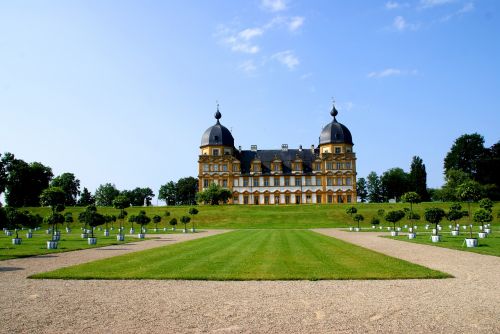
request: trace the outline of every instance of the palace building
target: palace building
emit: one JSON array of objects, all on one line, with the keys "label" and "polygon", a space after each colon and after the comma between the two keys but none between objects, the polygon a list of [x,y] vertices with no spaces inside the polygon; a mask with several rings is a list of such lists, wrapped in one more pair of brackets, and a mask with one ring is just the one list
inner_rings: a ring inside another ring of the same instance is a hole
[{"label": "palace building", "polygon": [[233,195],[229,203],[238,204],[265,205],[314,203],[347,203],[356,202],[356,160],[351,133],[347,127],[337,121],[338,112],[334,105],[330,113],[333,118],[332,122],[323,127],[320,135],[318,146],[313,145],[309,148],[290,149],[287,144],[281,145],[281,149],[261,150],[252,145],[250,150],[235,149],[234,139],[230,131],[220,123],[221,115],[218,105],[215,115],[216,123],[204,132],[201,141],[199,161],[199,187],[200,191],[215,183],[230,190]]}]

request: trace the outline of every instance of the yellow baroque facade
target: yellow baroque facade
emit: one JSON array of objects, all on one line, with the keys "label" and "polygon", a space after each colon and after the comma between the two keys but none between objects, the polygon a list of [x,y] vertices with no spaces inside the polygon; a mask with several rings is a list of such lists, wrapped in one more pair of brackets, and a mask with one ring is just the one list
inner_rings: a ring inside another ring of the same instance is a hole
[{"label": "yellow baroque facade", "polygon": [[348,128],[336,120],[338,113],[334,105],[330,113],[333,118],[332,122],[326,125],[321,132],[318,147],[313,145],[309,148],[288,149],[288,145],[282,144],[281,149],[269,150],[259,150],[255,144],[249,150],[235,149],[234,139],[230,131],[220,123],[221,114],[218,107],[215,114],[216,124],[206,130],[202,137],[199,158],[199,189],[203,190],[213,182],[232,191],[231,204],[267,205],[317,203],[356,203],[356,156],[353,150],[352,136]]}]

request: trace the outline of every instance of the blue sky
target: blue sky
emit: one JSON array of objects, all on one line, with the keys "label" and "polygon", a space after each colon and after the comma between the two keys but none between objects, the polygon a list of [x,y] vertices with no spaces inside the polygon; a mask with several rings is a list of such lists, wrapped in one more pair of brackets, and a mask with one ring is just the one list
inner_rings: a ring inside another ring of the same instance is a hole
[{"label": "blue sky", "polygon": [[285,142],[291,147],[317,145],[320,129],[330,121],[331,98],[335,98],[339,112],[338,120],[348,126],[352,133],[358,158],[358,177],[364,177],[372,170],[379,174],[392,167],[408,168],[413,155],[422,157],[427,168],[429,187],[439,187],[443,181],[443,157],[460,134],[478,132],[484,136],[488,146],[499,140],[500,108],[500,2],[493,0],[332,1],[255,0],[245,1],[100,1],[0,1],[0,152],[10,151],[26,161],[40,161],[52,167],[55,175],[72,171],[91,191],[103,182],[111,182],[121,189],[149,186],[156,192],[161,184],[186,176],[196,176],[199,143],[204,130],[213,124],[216,101],[220,103],[223,124],[232,130],[236,144],[248,150],[253,143],[264,149],[278,148]]}]

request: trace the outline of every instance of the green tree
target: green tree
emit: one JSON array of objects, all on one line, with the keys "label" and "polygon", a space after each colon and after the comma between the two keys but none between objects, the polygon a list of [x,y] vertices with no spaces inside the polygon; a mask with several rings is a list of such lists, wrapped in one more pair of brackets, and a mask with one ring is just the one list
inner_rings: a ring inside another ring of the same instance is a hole
[{"label": "green tree", "polygon": [[178,204],[177,203],[177,188],[176,184],[172,181],[170,181],[166,184],[161,186],[159,192],[158,199],[166,201],[166,205],[170,206]]},{"label": "green tree", "polygon": [[409,219],[413,219],[413,207],[412,209],[413,204],[416,204],[421,202],[421,198],[419,194],[415,192],[408,192],[404,194],[403,194],[401,198],[402,202],[410,203],[410,216],[411,218]]},{"label": "green tree", "polygon": [[77,205],[80,206],[84,206],[93,205],[95,204],[95,200],[91,193],[90,192],[86,187],[84,187],[79,199],[78,200]]},{"label": "green tree", "polygon": [[188,216],[182,216],[180,219],[180,220],[184,225],[184,233],[188,232],[187,231],[187,225],[191,220],[192,219]]},{"label": "green tree", "polygon": [[144,233],[145,233],[145,231],[144,226],[150,223],[151,222],[151,218],[147,216],[146,212],[143,210],[142,209],[136,217],[135,222],[141,226],[141,232]]},{"label": "green tree", "polygon": [[477,133],[465,134],[456,139],[450,150],[447,154],[444,160],[444,165],[445,173],[452,169],[460,170],[468,174],[475,180],[477,176],[479,163],[487,152],[484,146],[484,137]]},{"label": "green tree", "polygon": [[399,201],[401,196],[406,192],[410,190],[410,177],[403,169],[399,168],[393,168],[383,173],[383,174],[380,178],[382,189],[383,196],[388,200],[393,198],[397,201]]},{"label": "green tree", "polygon": [[491,222],[493,218],[491,211],[485,210],[487,209],[480,208],[474,212],[473,218],[474,222],[480,223],[482,227],[482,231],[484,231],[484,223]]},{"label": "green tree", "polygon": [[357,223],[358,230],[360,227],[359,223],[364,220],[364,216],[361,214],[355,214],[353,218]]},{"label": "green tree", "polygon": [[122,195],[118,195],[120,196],[115,197],[112,203],[114,208],[119,209],[120,211],[118,218],[120,221],[120,228],[119,235],[120,233],[121,235],[122,231],[123,222],[127,214],[128,213],[124,210],[130,206],[130,203],[127,197]]},{"label": "green tree", "polygon": [[352,206],[350,208],[349,206],[346,210],[346,214],[350,215],[351,219],[352,217],[352,215],[356,213],[357,213],[357,211],[356,207]]},{"label": "green tree", "polygon": [[80,193],[80,181],[76,178],[74,174],[70,173],[63,173],[52,180],[50,184],[52,186],[61,188],[65,193],[66,197],[65,206],[75,206],[77,202],[77,197]]},{"label": "green tree", "polygon": [[78,221],[83,224],[84,229],[87,230],[87,226],[89,226],[91,222],[94,218],[94,216],[97,212],[97,209],[95,205],[90,205],[86,207],[84,211],[80,212],[78,217]]},{"label": "green tree", "polygon": [[74,221],[73,215],[72,212],[67,212],[64,214],[64,218],[66,223],[66,227],[69,228],[71,223],[75,222]]},{"label": "green tree", "polygon": [[51,225],[53,233],[53,239],[57,234],[57,227],[59,224],[63,224],[65,222],[65,218],[64,217],[61,213],[57,212],[52,212],[50,215],[45,218],[45,222],[49,225]]},{"label": "green tree", "polygon": [[34,229],[40,227],[43,221],[43,218],[38,214],[29,214],[27,210],[26,212],[28,215],[28,219],[25,225],[26,228],[30,229]]},{"label": "green tree", "polygon": [[446,215],[444,210],[440,208],[434,208],[426,208],[424,216],[425,216],[425,220],[432,224],[435,224],[435,235],[438,235],[438,225],[439,223],[445,216]]},{"label": "green tree", "polygon": [[0,195],[5,192],[5,191],[7,184],[7,176],[8,178],[7,169],[7,161],[4,161],[4,157],[3,159],[1,152],[0,155]]},{"label": "green tree", "polygon": [[198,179],[193,177],[184,177],[186,178],[181,178],[177,181],[176,185],[177,191],[177,201],[182,205],[192,205],[196,204],[196,194],[198,191]]},{"label": "green tree", "polygon": [[134,222],[138,221],[137,220],[137,216],[135,215],[130,215],[128,218],[128,222],[132,223],[131,224],[131,229],[134,229],[134,224],[133,226]]},{"label": "green tree", "polygon": [[426,169],[425,165],[420,157],[414,156],[411,163],[409,176],[410,182],[410,189],[416,192],[420,196],[422,201],[429,201],[430,198],[427,189],[427,176]]},{"label": "green tree", "polygon": [[400,221],[404,216],[405,218],[405,212],[401,210],[388,211],[384,218],[386,221],[392,223],[393,225],[394,231],[396,228],[396,223]]},{"label": "green tree", "polygon": [[94,231],[95,227],[101,226],[101,225],[105,224],[106,220],[104,216],[101,214],[94,211],[95,212],[91,212],[89,216],[88,224],[91,228],[91,238],[94,238]]},{"label": "green tree", "polygon": [[177,220],[176,218],[171,218],[173,219],[170,219],[169,223],[175,230],[175,226],[177,225]]},{"label": "green tree", "polygon": [[470,208],[471,202],[475,202],[479,200],[483,195],[483,191],[481,185],[475,181],[469,180],[459,185],[456,190],[456,194],[459,199],[467,202],[468,206],[468,214],[471,218],[471,212]]},{"label": "green tree", "polygon": [[106,183],[106,184],[101,185],[97,188],[94,196],[96,205],[99,206],[112,206],[113,200],[120,194],[119,190],[115,187],[115,185],[110,183]]},{"label": "green tree", "polygon": [[130,191],[126,190],[122,191],[120,195],[127,197],[132,206],[142,206],[146,203],[147,207],[151,205],[152,198],[155,196],[153,192],[150,188],[142,188],[136,187],[136,188]]},{"label": "green tree", "polygon": [[365,178],[359,178],[356,184],[356,191],[357,195],[362,203],[366,202],[366,201],[368,197],[367,184]]},{"label": "green tree", "polygon": [[44,190],[43,191],[40,196],[40,203],[44,206],[50,206],[52,213],[50,217],[49,222],[55,229],[52,230],[54,235],[57,235],[57,225],[65,222],[64,216],[63,216],[58,213],[64,211],[65,207],[64,205],[66,198],[65,192],[61,188],[57,187],[51,187]]},{"label": "green tree", "polygon": [[16,234],[16,239],[20,238],[17,231],[28,224],[30,218],[29,217],[29,213],[26,211],[22,211],[18,210],[15,208],[11,207],[7,207],[5,211],[7,220],[6,219],[7,226],[6,227],[10,230],[14,230]]},{"label": "green tree", "polygon": [[162,219],[162,217],[158,215],[154,215],[152,219],[154,224],[155,224],[155,230],[159,229],[158,228],[158,223],[160,223]]},{"label": "green tree", "polygon": [[197,209],[193,207],[191,208],[190,208],[188,213],[193,217],[192,220],[192,226],[193,232],[195,231],[194,218],[194,216],[198,214],[199,213],[198,209]]},{"label": "green tree", "polygon": [[113,224],[117,219],[118,218],[114,215],[110,215],[106,214],[105,216],[104,214],[104,220],[106,232],[108,229],[108,225],[109,223]]},{"label": "green tree", "polygon": [[218,205],[221,203],[226,203],[231,196],[231,191],[216,184],[212,183],[209,187],[202,191],[197,193],[197,201],[212,205]]},{"label": "green tree", "polygon": [[492,212],[493,205],[494,205],[493,201],[492,201],[488,198],[484,198],[479,201],[479,207],[486,210],[487,211]]},{"label": "green tree", "polygon": [[368,196],[369,202],[374,203],[379,203],[383,201],[382,192],[382,187],[380,179],[375,172],[372,171],[367,177],[367,186]]}]

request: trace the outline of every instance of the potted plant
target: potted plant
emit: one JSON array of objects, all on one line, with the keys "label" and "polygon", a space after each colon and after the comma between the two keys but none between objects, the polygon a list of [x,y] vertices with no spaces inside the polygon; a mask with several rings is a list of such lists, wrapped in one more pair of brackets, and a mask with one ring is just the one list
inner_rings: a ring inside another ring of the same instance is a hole
[{"label": "potted plant", "polygon": [[106,217],[101,214],[97,213],[97,210],[90,210],[87,217],[88,219],[88,224],[91,228],[91,236],[87,239],[89,245],[93,245],[97,244],[97,239],[94,235],[94,229],[99,226],[103,225],[106,221],[105,218]]},{"label": "potted plant", "polygon": [[65,224],[66,222],[66,227],[65,229],[67,233],[69,233],[71,232],[70,223],[73,223],[74,221],[73,214],[71,212],[67,212],[64,214]]},{"label": "potted plant", "polygon": [[188,216],[182,216],[180,219],[180,221],[184,224],[184,228],[183,233],[187,233],[188,232],[187,228],[187,224],[190,222],[191,218]]},{"label": "potted plant", "polygon": [[394,228],[391,232],[391,236],[398,236],[398,231],[396,231],[396,223],[400,221],[405,215],[405,212],[401,210],[395,210],[393,211],[389,211],[384,217],[386,221],[392,223]]},{"label": "potted plant", "polygon": [[39,228],[43,221],[43,219],[39,214],[31,215],[33,214],[28,214],[28,218],[25,226],[28,228],[28,232],[26,233],[26,237],[27,239],[31,239],[33,235],[31,230],[35,230]]},{"label": "potted plant", "polygon": [[194,216],[198,214],[199,211],[195,208],[190,208],[189,210],[189,214],[193,217],[192,220],[192,230],[190,230],[194,233],[195,232],[194,217]]},{"label": "potted plant", "polygon": [[471,223],[469,226],[469,234],[470,232],[469,238],[466,238],[465,241],[467,247],[469,248],[473,248],[478,246],[478,239],[473,237],[473,228],[472,230],[473,225]]},{"label": "potted plant", "polygon": [[155,232],[158,232],[158,222],[159,224],[162,220],[162,218],[158,215],[154,215],[152,219],[154,224],[155,224]]},{"label": "potted plant", "polygon": [[147,216],[145,211],[141,210],[137,216],[136,217],[135,222],[141,226],[141,233],[137,234],[140,239],[144,239],[145,237],[145,230],[144,226],[148,224],[151,220],[151,218]]},{"label": "potted plant", "polygon": [[109,235],[109,231],[108,224],[111,223],[112,223],[117,220],[116,216],[112,215],[104,215],[105,223],[105,227],[103,235],[106,237],[110,236]]},{"label": "potted plant", "polygon": [[128,222],[132,223],[131,224],[131,227],[129,232],[130,234],[134,234],[135,232],[134,225],[133,225],[136,220],[137,216],[135,215],[131,215],[130,217],[129,215]]},{"label": "potted plant", "polygon": [[410,213],[409,211],[406,216],[407,218],[410,222],[410,228],[409,226],[408,231],[409,233],[413,233],[416,231],[413,231],[417,228],[416,223],[419,219],[420,221],[420,216],[418,213],[412,212],[410,209]]},{"label": "potted plant", "polygon": [[23,226],[27,224],[29,219],[28,211],[20,211],[15,208],[11,207],[7,207],[5,212],[6,216],[6,226],[8,230],[15,230],[15,236],[12,240],[12,245],[21,245],[22,240],[19,236],[18,232],[21,228]]},{"label": "potted plant", "polygon": [[379,218],[375,217],[372,217],[370,222],[372,226],[373,229],[377,228],[375,227],[377,226],[381,223],[380,222]]},{"label": "potted plant", "polygon": [[[60,238],[60,233],[57,229],[57,224],[64,224],[64,217],[60,212],[64,211],[65,207],[64,205],[66,200],[66,194],[62,188],[53,186],[43,190],[40,196],[40,202],[42,206],[48,206],[51,208],[52,214],[49,221],[52,221],[52,237],[51,242],[58,241]],[[51,247],[55,245],[56,248],[58,246],[55,244],[50,244]],[[49,242],[46,246],[49,247]]]},{"label": "potted plant", "polygon": [[124,210],[129,207],[130,207],[130,203],[128,197],[123,195],[118,195],[113,201],[113,207],[120,210],[118,217],[120,221],[119,232],[117,236],[117,240],[120,241],[124,241],[123,226],[124,219],[126,218],[127,214],[128,213]]},{"label": "potted plant", "polygon": [[[488,198],[484,198],[479,201],[479,207],[485,210],[491,214],[492,214],[492,211],[494,203]],[[489,225],[489,224],[482,230],[488,234],[491,234],[491,229]]]},{"label": "potted plant", "polygon": [[431,235],[431,238],[432,242],[439,242],[441,239],[441,235],[439,235],[438,225],[445,215],[446,215],[443,209],[434,207],[432,208],[427,208],[425,211],[425,220],[431,224],[435,224],[435,228],[433,231],[433,235]]},{"label": "potted plant", "polygon": [[173,226],[172,227],[172,231],[175,231],[176,230],[177,220],[175,217],[173,218],[169,221],[169,225]]},{"label": "potted plant", "polygon": [[474,212],[473,219],[476,222],[480,223],[482,228],[481,228],[479,233],[478,234],[479,238],[486,238],[488,234],[485,230],[484,227],[484,223],[487,222],[491,222],[493,218],[491,212],[488,211],[482,208],[480,208]]},{"label": "potted plant", "polygon": [[[164,214],[164,217],[169,217],[170,216],[170,212],[168,211],[167,210]],[[164,227],[164,231],[167,231],[167,227]]]},{"label": "potted plant", "polygon": [[358,232],[360,231],[360,227],[359,225],[360,221],[363,221],[364,220],[364,216],[361,214],[355,214],[353,218],[357,223],[357,227],[356,227],[355,231]]},{"label": "potted plant", "polygon": [[463,217],[463,213],[461,210],[461,205],[458,203],[453,203],[450,207],[449,211],[446,215],[447,220],[451,222],[453,227],[451,231],[451,235],[454,236],[458,236],[460,232],[459,231],[459,226],[456,222],[462,218]]}]

